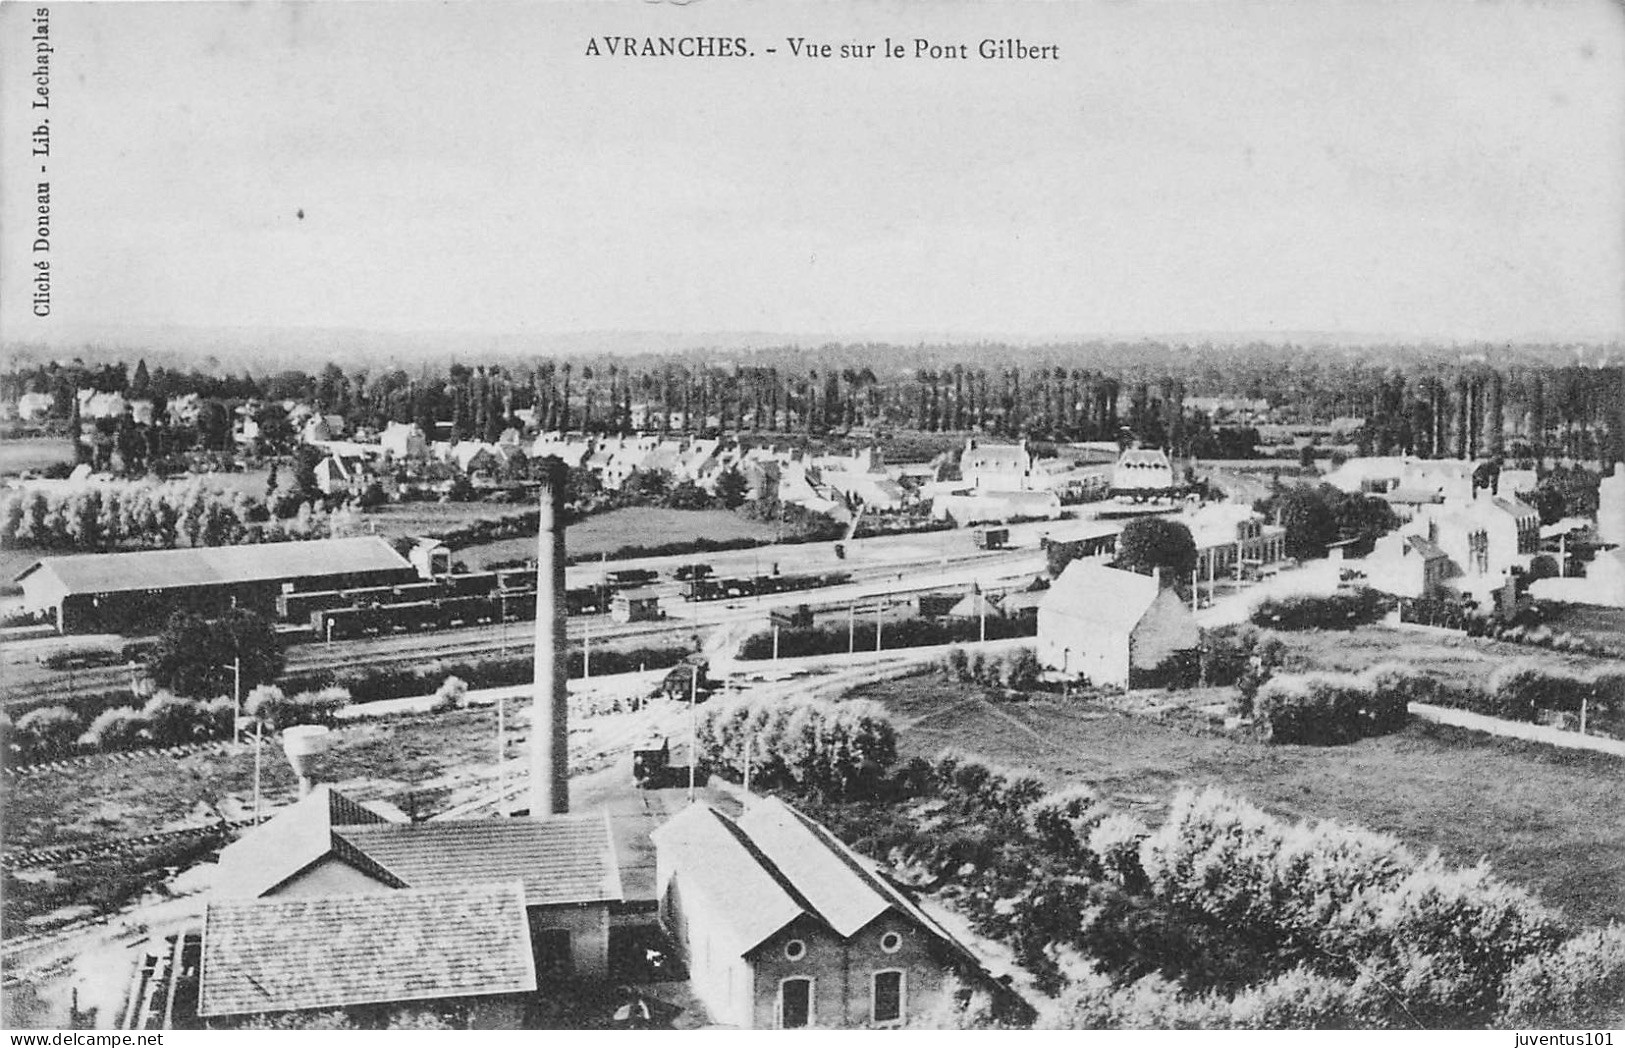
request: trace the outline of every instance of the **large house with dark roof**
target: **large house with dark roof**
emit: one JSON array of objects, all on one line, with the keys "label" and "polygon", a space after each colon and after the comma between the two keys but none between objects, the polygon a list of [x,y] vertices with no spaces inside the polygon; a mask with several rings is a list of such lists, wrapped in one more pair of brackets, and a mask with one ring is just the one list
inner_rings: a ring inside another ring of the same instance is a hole
[{"label": "large house with dark roof", "polygon": [[622,901],[621,878],[607,821],[597,816],[561,816],[545,820],[502,818],[401,823],[387,820],[327,786],[319,786],[306,797],[223,850],[212,895],[216,900],[330,899],[335,897],[516,883],[521,886],[535,970],[545,974],[603,977],[608,971],[611,909]]},{"label": "large house with dark roof", "polygon": [[826,829],[776,798],[753,798],[737,821],[706,805],[692,805],[654,831],[660,917],[689,970],[691,987],[717,1023],[743,1028],[852,1028],[900,1026],[929,1013],[959,990],[988,984],[991,979],[972,953]]},{"label": "large house with dark roof", "polygon": [[416,570],[382,537],[368,536],[310,541],[44,557],[16,576],[26,610],[53,613],[60,633],[155,630],[177,609],[215,616],[237,606],[274,616],[276,596],[293,588],[334,589],[401,584],[418,580]]}]

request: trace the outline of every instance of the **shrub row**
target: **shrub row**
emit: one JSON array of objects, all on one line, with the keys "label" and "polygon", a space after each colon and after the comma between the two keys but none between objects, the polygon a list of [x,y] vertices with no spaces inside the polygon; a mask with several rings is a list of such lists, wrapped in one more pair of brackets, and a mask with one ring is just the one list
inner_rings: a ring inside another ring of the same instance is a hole
[{"label": "shrub row", "polygon": [[1348,629],[1375,621],[1387,611],[1388,601],[1383,595],[1369,588],[1360,588],[1327,595],[1297,594],[1263,599],[1252,611],[1251,622],[1257,626],[1283,630],[1326,629]]},{"label": "shrub row", "polygon": [[[534,671],[533,656],[528,655],[496,656],[465,660],[433,660],[419,665],[361,668],[285,676],[282,682],[285,689],[311,691],[331,686],[342,687],[350,693],[354,702],[359,704],[434,693],[448,676],[459,677],[469,689],[479,689],[523,684],[532,680]],[[669,646],[620,649],[593,647],[591,654],[591,668],[593,675],[608,675],[674,666],[693,651],[691,647]],[[572,679],[583,676],[584,650],[576,647],[569,652],[568,673]]]},{"label": "shrub row", "polygon": [[1583,705],[1587,716],[1587,732],[1625,738],[1625,671],[1606,668],[1585,672],[1549,667],[1528,660],[1501,665],[1482,685],[1444,682],[1423,677],[1415,682],[1418,689],[1411,699],[1517,721],[1534,722],[1553,718],[1574,729]]},{"label": "shrub row", "polygon": [[[858,620],[850,634],[845,623],[798,629],[784,629],[779,632],[778,651],[781,658],[846,653],[850,644],[858,651],[875,651],[876,627],[874,622]],[[880,632],[883,648],[890,649],[974,642],[981,636],[982,624],[976,619],[941,619],[911,618],[883,624]],[[1009,619],[988,617],[985,622],[987,640],[1035,636],[1037,620]],[[739,649],[738,658],[748,660],[772,658],[774,648],[773,631],[762,631],[747,637]]]},{"label": "shrub row", "polygon": [[788,786],[819,794],[868,795],[896,758],[896,731],[887,713],[877,704],[860,701],[836,703],[807,699],[777,701],[751,698],[740,698],[709,703],[695,731],[700,761],[731,779],[742,780],[748,765],[753,782],[764,787]]},{"label": "shrub row", "polygon": [[1337,745],[1401,730],[1407,721],[1409,700],[1425,692],[1431,681],[1423,674],[1401,664],[1384,664],[1360,674],[1323,673],[1274,676],[1259,689],[1252,707],[1261,735],[1271,742],[1322,745]]},{"label": "shrub row", "polygon": [[15,724],[0,714],[0,750],[21,764],[38,763],[95,751],[108,752],[159,746],[163,747],[231,737],[234,719],[234,701],[227,696],[210,700],[187,699],[160,691],[140,707],[130,705],[108,706],[90,717],[68,706],[46,706],[23,715]]},{"label": "shrub row", "polygon": [[302,724],[333,726],[337,724],[340,712],[352,702],[351,692],[342,687],[331,686],[317,690],[289,695],[276,685],[262,685],[252,690],[245,700],[245,713],[275,732],[293,725]]},{"label": "shrub row", "polygon": [[1034,648],[1023,647],[1005,656],[989,656],[981,652],[967,653],[964,648],[955,647],[945,655],[940,665],[943,674],[950,680],[962,683],[974,683],[1017,690],[1029,690],[1037,685],[1042,669]]}]

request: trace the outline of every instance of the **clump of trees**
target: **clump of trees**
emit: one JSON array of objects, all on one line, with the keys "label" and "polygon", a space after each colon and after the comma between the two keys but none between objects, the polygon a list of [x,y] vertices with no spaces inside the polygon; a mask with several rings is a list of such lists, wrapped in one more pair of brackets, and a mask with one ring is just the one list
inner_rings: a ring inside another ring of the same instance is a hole
[{"label": "clump of trees", "polygon": [[1186,524],[1165,518],[1152,516],[1136,518],[1125,525],[1118,539],[1115,562],[1118,567],[1143,574],[1150,574],[1159,570],[1171,582],[1188,579],[1197,564],[1197,551],[1192,534]]},{"label": "clump of trees", "polygon": [[971,683],[1020,691],[1031,689],[1037,685],[1043,669],[1033,648],[1024,647],[1005,655],[989,657],[980,652],[969,654],[964,648],[954,647],[944,656],[940,667],[945,677],[959,683]]},{"label": "clump of trees", "polygon": [[1324,557],[1332,543],[1352,540],[1359,552],[1368,552],[1374,540],[1398,528],[1399,522],[1389,504],[1380,498],[1360,493],[1347,493],[1325,483],[1315,486],[1300,484],[1279,487],[1254,507],[1270,518],[1277,517],[1285,530],[1284,549],[1288,556],[1301,560]]},{"label": "clump of trees", "polygon": [[18,489],[0,492],[0,543],[52,550],[93,551],[203,547],[334,537],[357,531],[355,515],[346,509],[326,512],[299,498],[280,520],[265,503],[239,491],[226,492],[200,479],[183,481],[116,481],[86,486]]},{"label": "clump of trees", "polygon": [[183,696],[195,697],[231,693],[235,687],[246,693],[261,684],[274,682],[284,670],[285,656],[272,624],[263,616],[248,609],[235,608],[214,619],[183,610],[173,614],[146,659],[146,673],[158,685]]},{"label": "clump of trees", "polygon": [[880,705],[861,701],[834,702],[806,699],[788,701],[740,698],[709,703],[696,729],[699,760],[736,782],[743,779],[749,766],[752,783],[763,788],[790,787],[810,794],[842,797],[871,795],[896,757],[896,729]]}]

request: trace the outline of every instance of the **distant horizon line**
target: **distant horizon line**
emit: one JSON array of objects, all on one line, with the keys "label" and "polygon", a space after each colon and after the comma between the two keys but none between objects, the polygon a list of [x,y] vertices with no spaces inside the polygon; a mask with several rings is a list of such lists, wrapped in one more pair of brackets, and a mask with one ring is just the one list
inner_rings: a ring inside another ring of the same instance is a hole
[{"label": "distant horizon line", "polygon": [[[64,325],[54,331],[4,338],[0,351],[10,352],[36,346],[64,349],[94,339],[146,344],[165,339],[187,342],[202,338],[228,338],[232,341],[352,338],[374,343],[459,339],[486,344],[530,341],[620,343],[590,347],[589,351],[612,353],[664,353],[716,348],[719,342],[738,350],[784,347],[884,343],[900,345],[937,344],[948,346],[1007,343],[1036,346],[1091,341],[1209,342],[1219,344],[1277,342],[1335,346],[1410,343],[1439,347],[1561,344],[1616,345],[1625,340],[1625,332],[1550,333],[1545,332],[1493,335],[1295,328],[1291,329],[1116,330],[1076,332],[1028,333],[903,329],[846,332],[770,331],[757,329],[679,330],[608,328],[537,331],[528,329],[396,329],[333,325],[293,325],[88,324]],[[626,344],[642,340],[659,345],[640,346]]]}]

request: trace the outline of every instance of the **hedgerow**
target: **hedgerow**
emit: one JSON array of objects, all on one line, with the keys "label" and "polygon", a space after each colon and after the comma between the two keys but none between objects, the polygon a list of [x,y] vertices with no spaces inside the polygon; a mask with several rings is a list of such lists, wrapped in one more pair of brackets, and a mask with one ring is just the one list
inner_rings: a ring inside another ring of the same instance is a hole
[{"label": "hedgerow", "polygon": [[[780,629],[778,637],[778,653],[782,658],[844,653],[852,646],[858,651],[875,651],[876,629],[874,622],[853,623],[851,633],[846,623],[802,629]],[[983,623],[975,619],[936,620],[912,618],[883,624],[879,633],[883,648],[890,649],[973,642],[982,638]],[[990,640],[1035,636],[1037,621],[988,617],[985,621],[985,638]],[[773,631],[763,631],[750,636],[740,646],[738,657],[745,660],[769,659],[774,653]]]},{"label": "hedgerow", "polygon": [[1361,675],[1326,673],[1274,676],[1258,692],[1252,704],[1261,735],[1270,742],[1322,745],[1340,745],[1402,729],[1407,719],[1409,696],[1425,689],[1412,670],[1390,663]]},{"label": "hedgerow", "polygon": [[1348,629],[1375,621],[1387,611],[1388,599],[1368,587],[1325,595],[1313,594],[1297,594],[1263,599],[1253,610],[1250,620],[1254,625],[1282,630],[1327,629]]}]

